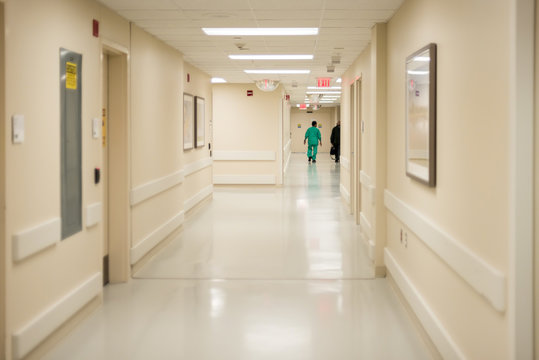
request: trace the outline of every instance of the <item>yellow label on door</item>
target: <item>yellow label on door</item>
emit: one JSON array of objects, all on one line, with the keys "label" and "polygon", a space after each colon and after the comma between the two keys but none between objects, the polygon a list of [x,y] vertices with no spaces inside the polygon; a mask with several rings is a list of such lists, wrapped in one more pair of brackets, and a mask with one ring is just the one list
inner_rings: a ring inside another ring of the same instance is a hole
[{"label": "yellow label on door", "polygon": [[66,88],[69,89],[76,90],[77,88],[77,65],[76,63],[66,62]]}]

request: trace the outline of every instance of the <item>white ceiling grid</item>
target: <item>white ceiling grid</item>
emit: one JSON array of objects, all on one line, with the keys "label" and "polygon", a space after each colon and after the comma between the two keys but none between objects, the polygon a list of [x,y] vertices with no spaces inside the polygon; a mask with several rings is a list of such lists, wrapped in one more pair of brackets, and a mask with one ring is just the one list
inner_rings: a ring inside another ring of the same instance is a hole
[{"label": "white ceiling grid", "polygon": [[[317,77],[337,78],[347,69],[369,43],[372,26],[378,22],[387,22],[404,0],[99,0],[104,4],[166,43],[182,52],[186,61],[214,77],[222,77],[230,83],[251,83],[258,79],[270,78],[282,82],[293,103],[303,103],[307,86],[316,86]],[[207,36],[202,32],[202,27],[319,27],[319,34],[315,36],[244,36],[239,39],[231,36]],[[262,60],[252,61],[228,59],[230,54],[313,54],[314,60]],[[244,73],[244,69],[308,69],[312,72],[307,75],[261,75]],[[335,64],[335,72],[329,74],[326,67],[336,55],[340,56],[340,64]],[[299,86],[292,87],[293,82]]]}]

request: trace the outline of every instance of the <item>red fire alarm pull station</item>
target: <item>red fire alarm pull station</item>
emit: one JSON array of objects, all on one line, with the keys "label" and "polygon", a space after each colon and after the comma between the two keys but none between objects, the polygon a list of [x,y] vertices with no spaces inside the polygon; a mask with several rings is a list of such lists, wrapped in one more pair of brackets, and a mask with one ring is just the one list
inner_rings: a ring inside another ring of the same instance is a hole
[{"label": "red fire alarm pull station", "polygon": [[190,75],[191,74],[187,73],[187,81],[189,84],[190,80]]},{"label": "red fire alarm pull station", "polygon": [[253,90],[247,90],[247,96],[253,96]]},{"label": "red fire alarm pull station", "polygon": [[95,19],[93,19],[93,36],[95,37],[99,37],[99,21]]}]

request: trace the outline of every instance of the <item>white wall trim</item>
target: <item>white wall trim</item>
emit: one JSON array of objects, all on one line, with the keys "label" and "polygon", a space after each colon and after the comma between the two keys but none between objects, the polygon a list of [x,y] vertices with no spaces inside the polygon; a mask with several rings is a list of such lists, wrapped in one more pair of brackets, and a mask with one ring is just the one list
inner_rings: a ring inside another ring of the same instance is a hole
[{"label": "white wall trim", "polygon": [[213,175],[213,183],[222,185],[231,184],[240,184],[244,185],[255,184],[276,184],[276,175],[266,175]]},{"label": "white wall trim", "polygon": [[195,206],[200,202],[213,193],[213,185],[209,185],[190,198],[184,202],[184,211],[186,212],[193,208]]},{"label": "white wall trim", "polygon": [[340,191],[341,195],[347,204],[350,204],[350,193],[342,183],[340,186]]},{"label": "white wall trim", "polygon": [[183,170],[184,172],[184,176],[186,177],[196,172],[206,168],[212,165],[213,163],[213,159],[208,157],[209,158],[204,158],[196,161],[192,163],[186,165]]},{"label": "white wall trim", "polygon": [[373,184],[371,177],[365,172],[362,169],[360,172],[360,183],[367,189],[370,199],[371,205],[375,205],[376,198],[375,187]]},{"label": "white wall trim", "polygon": [[276,160],[276,155],[275,151],[215,151],[213,154],[214,161],[272,161]]},{"label": "white wall trim", "polygon": [[131,249],[131,265],[135,264],[151,250],[162,241],[171,233],[183,224],[184,220],[184,211],[182,211],[176,215],[165,223],[156,229],[135,245]]},{"label": "white wall trim", "polygon": [[54,218],[38,225],[15,234],[12,237],[12,251],[13,261],[19,261],[49,247],[55,245],[61,241],[61,218]]},{"label": "white wall trim", "polygon": [[386,267],[406,300],[418,318],[423,327],[444,359],[465,359],[465,357],[443,325],[416,288],[392,255],[389,249],[385,247],[384,254],[384,258]]},{"label": "white wall trim", "polygon": [[92,276],[53,304],[12,335],[13,351],[13,355],[15,359],[22,359],[46,338],[65,322],[79,311],[102,291],[102,274],[99,272]]},{"label": "white wall trim", "polygon": [[136,205],[162,192],[182,183],[185,178],[183,169],[179,171],[174,173],[139,186],[131,191],[130,196],[130,200],[131,206]]},{"label": "white wall trim", "polygon": [[[535,32],[536,0],[510,0],[509,5],[509,39],[510,43],[509,58],[509,130],[508,134],[509,146],[509,257],[508,310],[509,336],[509,360],[534,359],[534,287],[533,283],[534,273],[534,192],[539,190],[534,188],[534,134],[535,90],[535,70]],[[539,349],[535,349],[537,357]]]},{"label": "white wall trim", "polygon": [[500,271],[489,264],[479,256],[446,233],[428,218],[399,199],[389,191],[387,189],[384,194],[384,202],[386,207],[401,221],[417,235],[426,245],[479,293],[487,299],[497,311],[504,311],[506,307],[506,276]]},{"label": "white wall trim", "polygon": [[347,157],[341,156],[340,159],[341,166],[347,170],[350,171],[350,161]]},{"label": "white wall trim", "polygon": [[97,225],[102,219],[102,203],[98,202],[98,203],[91,204],[87,206],[86,211],[86,227],[88,228]]}]

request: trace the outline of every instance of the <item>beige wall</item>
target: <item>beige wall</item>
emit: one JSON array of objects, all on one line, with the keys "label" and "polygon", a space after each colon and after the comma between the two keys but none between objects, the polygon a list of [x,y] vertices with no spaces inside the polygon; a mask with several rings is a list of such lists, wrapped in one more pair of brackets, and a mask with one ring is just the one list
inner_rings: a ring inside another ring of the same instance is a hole
[{"label": "beige wall", "polygon": [[[534,324],[535,344],[534,348],[535,352],[535,359],[539,358],[539,275],[539,192],[539,110],[536,106],[535,111],[535,179],[534,194],[535,198],[534,211],[535,222],[534,231],[535,244],[534,269],[534,309],[535,319]],[[535,20],[536,25],[535,28],[536,32],[535,39],[535,104],[539,104],[539,28],[538,24],[539,14],[539,7],[537,1],[535,1],[535,7],[536,11]]]},{"label": "beige wall", "polygon": [[0,93],[2,94],[0,97],[0,359],[5,353],[5,288],[6,284],[5,279],[5,262],[6,258],[5,249],[5,161],[5,155],[6,129],[7,123],[5,115],[5,82],[4,49],[5,45],[4,38],[4,4],[0,2]]},{"label": "beige wall", "polygon": [[[473,1],[435,2],[423,0],[411,0],[406,2],[388,24],[387,63],[388,104],[387,109],[387,190],[424,216],[438,228],[499,272],[508,275],[508,191],[509,155],[508,138],[509,9],[506,1]],[[420,240],[409,231],[408,248],[404,248],[399,242],[400,230],[406,226],[390,215],[387,228],[388,248],[411,282],[467,358],[505,359],[508,355],[508,322],[504,313],[498,311]],[[430,42],[438,43],[437,104],[437,187],[429,188],[406,177],[404,159],[405,124],[404,111],[404,62],[407,56]]]},{"label": "beige wall", "polygon": [[[101,271],[101,257],[102,245],[100,224],[86,229],[85,210],[87,205],[101,201],[101,188],[93,184],[93,169],[101,160],[101,142],[91,138],[91,118],[100,117],[101,97],[100,39],[92,37],[90,25],[93,19],[99,19],[103,25],[108,21],[101,17],[108,12],[93,1],[79,0],[75,1],[57,0],[44,2],[36,0],[20,1],[9,1],[5,3],[6,16],[4,25],[10,30],[6,37],[6,87],[11,89],[6,94],[5,116],[22,113],[25,117],[25,140],[23,144],[6,143],[6,206],[9,210],[6,215],[6,260],[6,329],[8,337],[91,276]],[[11,240],[14,235],[52,219],[60,217],[60,159],[59,52],[60,46],[83,54],[82,71],[83,225],[82,231],[40,252],[18,262],[13,262]],[[6,341],[6,358],[11,358],[11,341]],[[109,27],[102,26],[102,37],[115,36],[108,32]]]},{"label": "beige wall", "polygon": [[[309,114],[304,110],[300,110],[292,107],[290,123],[291,123],[292,142],[291,146],[292,152],[299,152],[306,153],[307,149],[307,145],[302,144],[305,137],[305,133],[311,125],[313,120],[317,121],[319,130],[320,130],[322,138],[322,146],[318,146],[318,153],[329,153],[330,148],[331,146],[330,139],[332,128],[334,113],[333,108],[322,108]],[[298,128],[298,124],[301,124],[301,128]]]},{"label": "beige wall", "polygon": [[[131,25],[131,132],[132,136],[131,147],[132,189],[140,187],[159,179],[175,173],[182,169],[183,143],[181,120],[183,63],[181,54],[134,25]],[[132,246],[137,245],[156,229],[181,212],[183,208],[181,190],[182,185],[178,184],[132,207]]]},{"label": "beige wall", "polygon": [[[201,161],[210,157],[210,151],[208,145],[211,141],[210,124],[213,118],[212,107],[212,90],[211,77],[188,63],[184,63],[184,67],[182,76],[183,80],[183,91],[194,96],[199,96],[205,99],[205,142],[204,146],[189,150],[183,151],[183,162],[184,166]],[[185,182],[183,186],[184,196],[184,201],[194,196],[199,192],[212,184],[212,167],[208,167],[190,175],[186,176]],[[189,74],[190,81],[187,83],[187,74]]]},{"label": "beige wall", "polygon": [[[267,175],[274,176],[279,179],[282,167],[280,158],[281,154],[280,144],[282,137],[281,131],[282,125],[282,105],[283,92],[281,87],[272,92],[265,92],[258,90],[254,84],[221,84],[213,86],[213,111],[214,117],[213,126],[214,152],[227,151],[237,151],[250,153],[256,151],[269,151],[275,154],[275,161],[238,161],[234,160],[220,161],[215,160],[214,167],[214,176],[227,175],[235,176],[240,175]],[[246,96],[246,90],[253,90],[253,96]]]},{"label": "beige wall", "polygon": [[[102,223],[86,228],[86,207],[102,201],[103,187],[93,183],[93,168],[103,165],[102,139],[92,139],[91,118],[100,118],[103,100],[101,55],[103,45],[129,50],[129,89],[129,123],[122,133],[126,135],[124,146],[130,150],[129,159],[130,186],[126,191],[133,191],[180,171],[186,166],[209,158],[208,146],[184,153],[182,143],[182,94],[184,90],[206,98],[206,141],[210,140],[209,121],[212,116],[212,93],[209,76],[183,62],[181,54],[92,0],[18,0],[5,2],[6,14],[5,27],[11,29],[6,38],[6,74],[5,111],[0,100],[0,112],[8,118],[15,114],[23,114],[25,118],[25,143],[16,145],[11,143],[9,121],[0,131],[6,147],[0,146],[0,169],[7,174],[0,179],[0,204],[4,199],[4,179],[7,210],[5,228],[1,235],[0,255],[6,262],[6,347],[5,352],[7,360],[12,358],[11,335],[38,317],[90,277],[102,271],[103,233]],[[60,46],[81,53],[83,57],[82,67],[83,227],[82,231],[18,262],[12,260],[12,237],[60,216],[60,173],[59,50]],[[184,210],[184,202],[195,195],[204,187],[211,186],[211,164],[186,177],[185,182],[169,187],[130,208],[126,195],[125,205],[131,220],[127,234],[132,244],[136,244]],[[89,25],[94,18],[100,21],[100,38],[93,37]],[[32,356],[37,356],[48,346],[49,340],[35,349]],[[191,73],[191,83],[184,82],[185,70]],[[130,257],[127,246],[121,255],[126,259]],[[0,86],[4,88],[1,76]]]}]

